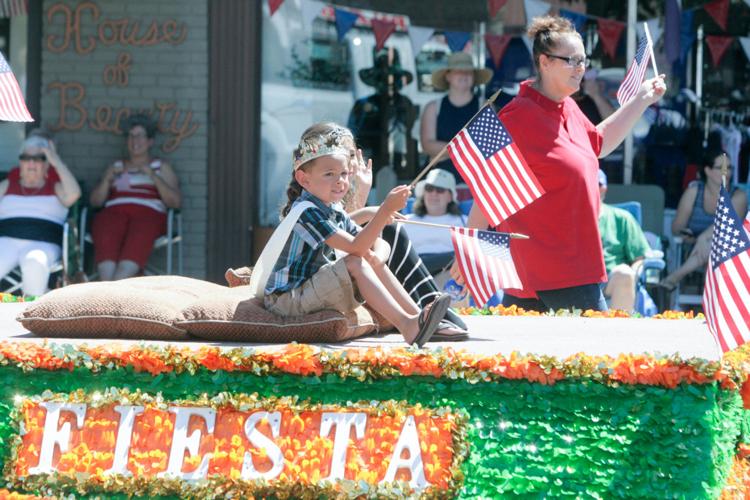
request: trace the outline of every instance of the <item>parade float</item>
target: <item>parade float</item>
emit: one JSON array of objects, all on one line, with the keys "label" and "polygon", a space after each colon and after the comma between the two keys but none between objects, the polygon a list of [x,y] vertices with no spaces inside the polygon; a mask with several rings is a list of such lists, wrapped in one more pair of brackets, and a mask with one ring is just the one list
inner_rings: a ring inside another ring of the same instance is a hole
[{"label": "parade float", "polygon": [[[746,494],[750,472],[746,458],[748,421],[742,398],[747,395],[748,347],[719,355],[702,319],[670,312],[660,319],[620,318],[621,313],[568,313],[563,316],[531,315],[515,309],[463,310],[475,337],[488,343],[481,347],[434,343],[423,349],[408,348],[389,336],[356,338],[339,345],[290,344],[270,346],[186,342],[105,342],[101,340],[10,338],[0,344],[0,452],[6,493],[15,496],[109,496],[230,498],[275,496],[281,498],[359,497],[492,498],[513,496],[739,498]],[[601,335],[609,345],[628,331],[638,340],[639,332],[663,332],[664,344],[649,344],[655,352],[607,354],[601,344],[568,348],[561,356],[531,352],[528,336],[559,335],[566,342],[575,335]],[[663,348],[683,337],[682,349],[698,338],[708,356],[687,349],[684,355]]]}]

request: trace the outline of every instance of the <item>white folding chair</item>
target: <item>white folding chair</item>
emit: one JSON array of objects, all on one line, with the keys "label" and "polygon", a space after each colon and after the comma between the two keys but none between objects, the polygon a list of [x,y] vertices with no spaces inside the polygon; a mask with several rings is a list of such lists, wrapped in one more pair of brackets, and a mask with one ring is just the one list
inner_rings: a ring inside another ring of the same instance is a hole
[{"label": "white folding chair", "polygon": [[[182,221],[181,213],[169,207],[167,214],[167,230],[165,234],[155,240],[152,253],[146,266],[143,271],[145,275],[173,275],[175,256],[178,275],[183,275]],[[93,239],[87,227],[88,207],[84,207],[81,214],[79,231],[80,259],[80,268],[85,270],[84,259],[86,244],[93,246]],[[166,253],[164,267],[160,267],[155,261],[154,253],[163,249]],[[86,276],[91,280],[98,279],[98,272],[95,268]]]}]

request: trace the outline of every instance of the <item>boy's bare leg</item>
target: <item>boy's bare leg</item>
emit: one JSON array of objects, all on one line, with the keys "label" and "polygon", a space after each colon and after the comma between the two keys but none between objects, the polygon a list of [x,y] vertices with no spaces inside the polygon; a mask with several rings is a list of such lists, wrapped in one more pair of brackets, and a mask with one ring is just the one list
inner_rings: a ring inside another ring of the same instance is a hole
[{"label": "boy's bare leg", "polygon": [[372,267],[374,271],[383,284],[407,314],[420,314],[420,309],[385,263],[381,263]]},{"label": "boy's bare leg", "polygon": [[407,313],[396,298],[392,295],[371,266],[360,257],[350,255],[344,258],[348,272],[356,284],[360,293],[367,303],[371,307],[393,324],[404,337],[407,342],[412,343],[419,332],[418,313]]}]

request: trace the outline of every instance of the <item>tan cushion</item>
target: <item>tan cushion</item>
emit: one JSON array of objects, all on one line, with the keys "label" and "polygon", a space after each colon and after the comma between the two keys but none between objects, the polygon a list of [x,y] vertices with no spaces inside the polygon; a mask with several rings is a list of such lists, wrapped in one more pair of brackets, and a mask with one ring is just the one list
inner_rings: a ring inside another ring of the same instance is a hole
[{"label": "tan cushion", "polygon": [[174,325],[175,320],[181,317],[181,310],[200,298],[220,294],[228,288],[208,282],[184,277],[170,276],[132,278],[115,282],[95,282],[72,285],[51,291],[29,305],[17,319],[30,331],[38,336],[73,338],[111,338],[157,340],[188,339],[185,330]]},{"label": "tan cushion", "polygon": [[269,343],[286,343],[294,341],[304,343],[320,343],[339,342],[355,338],[376,331],[377,327],[368,310],[362,307],[347,316],[335,311],[323,311],[305,316],[284,318],[274,315],[263,308],[261,301],[250,297],[249,286],[236,286],[221,294],[207,297],[183,309],[182,314],[183,319],[174,324],[185,329],[192,335],[206,340]]}]

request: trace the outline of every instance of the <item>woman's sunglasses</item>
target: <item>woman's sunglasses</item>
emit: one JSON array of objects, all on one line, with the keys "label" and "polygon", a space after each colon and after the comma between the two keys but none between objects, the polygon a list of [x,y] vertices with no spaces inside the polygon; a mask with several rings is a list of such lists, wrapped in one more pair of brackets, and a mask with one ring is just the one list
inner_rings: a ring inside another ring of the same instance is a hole
[{"label": "woman's sunglasses", "polygon": [[44,162],[48,159],[47,158],[45,154],[40,154],[32,155],[23,153],[19,155],[19,160],[22,161],[27,161]]}]

